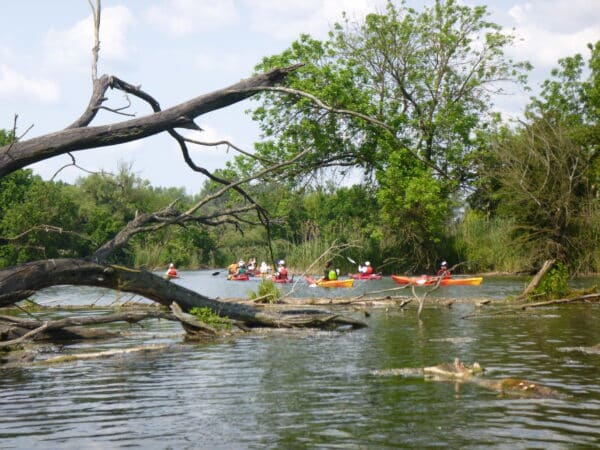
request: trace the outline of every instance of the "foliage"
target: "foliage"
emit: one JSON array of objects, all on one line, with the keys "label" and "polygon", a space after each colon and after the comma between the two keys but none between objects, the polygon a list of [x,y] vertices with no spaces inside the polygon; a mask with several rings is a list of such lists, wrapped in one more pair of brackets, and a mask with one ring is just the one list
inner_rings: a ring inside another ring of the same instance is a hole
[{"label": "foliage", "polygon": [[[111,238],[137,214],[158,210],[178,199],[183,207],[191,202],[181,189],[152,188],[149,182],[134,175],[130,166],[122,166],[116,174],[96,173],[80,179],[73,185],[43,180],[28,169],[17,171],[0,179],[0,243],[0,268],[40,258],[67,257],[85,257],[94,252],[102,243]],[[199,267],[221,263],[214,231],[193,225],[185,228],[166,228],[151,235],[141,234],[133,238],[128,247],[114,256],[114,261],[120,263],[135,264],[139,267],[158,268],[173,260],[178,266]]]},{"label": "foliage", "polygon": [[406,164],[407,152],[397,151],[390,155],[388,170],[378,173],[379,189],[377,196],[384,232],[390,236],[393,243],[391,245],[397,255],[405,255],[404,260],[399,260],[400,265],[411,270],[436,266],[445,239],[447,224],[451,215],[451,202],[441,193],[443,184],[438,178],[431,176],[431,169],[422,165],[410,167]]},{"label": "foliage", "polygon": [[568,294],[571,290],[568,285],[569,273],[566,265],[559,263],[557,263],[551,270],[546,273],[532,294],[536,299],[554,299],[561,298]]},{"label": "foliage", "polygon": [[517,272],[533,265],[528,259],[528,255],[522,246],[514,245],[513,236],[514,224],[509,218],[489,217],[477,210],[468,210],[456,226],[456,249],[458,253],[457,260],[468,263],[462,269],[468,272],[485,272],[490,271]]},{"label": "foliage", "polygon": [[590,77],[582,81],[584,59],[579,55],[559,61],[560,67],[552,72],[555,79],[544,82],[540,99],[533,99],[527,114],[528,120],[515,129],[505,129],[495,136],[490,152],[480,168],[481,186],[488,189],[487,195],[479,195],[479,199],[487,197],[493,207],[488,212],[513,223],[512,241],[521,247],[529,257],[531,268],[538,267],[545,259],[556,259],[579,271],[600,271],[596,256],[600,247],[600,214],[598,188],[600,181],[598,103],[600,44],[591,47]]},{"label": "foliage", "polygon": [[346,17],[344,23],[335,26],[327,41],[321,42],[304,35],[281,54],[263,59],[257,70],[300,62],[306,64],[289,79],[291,87],[307,91],[336,107],[356,111],[380,120],[388,126],[387,130],[346,115],[323,114],[303,99],[295,103],[281,96],[265,95],[261,106],[253,114],[269,140],[257,146],[262,155],[278,158],[305,148],[312,148],[319,161],[329,165],[362,167],[368,172],[385,168],[389,147],[407,147],[413,156],[435,168],[437,174],[461,183],[471,175],[463,162],[478,145],[472,138],[478,129],[485,128],[491,103],[490,96],[498,81],[523,81],[528,65],[513,62],[505,57],[502,51],[513,42],[513,36],[502,32],[498,26],[486,20],[487,12],[484,7],[469,8],[451,0],[439,1],[431,8],[424,8],[421,12],[388,2],[385,14],[369,14],[363,23],[353,23]]},{"label": "foliage", "polygon": [[78,204],[61,183],[46,183],[38,176],[33,176],[29,169],[15,172],[0,180],[0,196],[4,201],[0,210],[0,236],[9,239],[9,245],[0,247],[0,264],[5,265],[25,262],[33,259],[78,256],[85,247],[87,238],[75,231],[79,229],[77,220]]},{"label": "foliage", "polygon": [[218,329],[230,329],[232,325],[231,320],[226,317],[222,317],[213,312],[210,308],[206,307],[195,307],[190,310],[190,314],[194,315],[199,321],[213,328]]},{"label": "foliage", "polygon": [[[456,196],[476,175],[470,164],[485,143],[486,132],[495,121],[490,96],[498,91],[498,81],[524,82],[529,65],[505,58],[504,51],[515,38],[487,20],[485,7],[470,8],[449,0],[435,2],[433,7],[417,11],[388,1],[384,14],[369,14],[363,23],[353,23],[345,16],[342,24],[336,24],[325,42],[303,35],[281,54],[264,58],[257,71],[300,62],[305,64],[289,78],[289,86],[311,93],[336,108],[355,111],[376,119],[383,127],[347,114],[325,114],[305,99],[296,100],[270,93],[262,96],[262,104],[253,111],[266,139],[257,145],[257,153],[265,159],[280,160],[306,148],[314,150],[299,173],[314,183],[317,179],[309,168],[316,167],[337,186],[350,167],[363,171],[362,176],[372,184],[367,198],[377,198],[367,208],[369,220],[357,220],[353,225],[358,226],[371,255],[396,261],[390,267],[415,270],[435,267],[440,253],[449,254],[452,244],[448,232]],[[321,242],[331,242],[333,237],[324,233],[326,226],[304,209],[292,210],[283,198],[278,211],[291,218],[297,214],[304,227],[316,231]],[[330,203],[325,211],[340,212],[336,219],[327,219],[336,230],[348,215]]]},{"label": "foliage", "polygon": [[264,278],[259,284],[256,292],[249,292],[249,299],[260,299],[264,303],[271,303],[269,304],[277,303],[281,297],[281,292],[276,283],[269,279]]}]

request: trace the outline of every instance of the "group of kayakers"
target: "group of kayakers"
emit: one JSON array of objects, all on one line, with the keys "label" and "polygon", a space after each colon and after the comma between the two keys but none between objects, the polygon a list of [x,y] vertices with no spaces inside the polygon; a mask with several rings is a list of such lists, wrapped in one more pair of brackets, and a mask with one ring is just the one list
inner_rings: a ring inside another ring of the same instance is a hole
[{"label": "group of kayakers", "polygon": [[229,279],[237,279],[241,276],[244,277],[259,276],[263,278],[271,276],[275,280],[283,281],[288,279],[288,271],[284,260],[282,259],[278,260],[276,269],[275,269],[264,261],[257,267],[255,258],[250,258],[247,263],[242,259],[229,265],[228,268]]},{"label": "group of kayakers", "polygon": [[[247,278],[251,276],[259,276],[263,278],[271,276],[272,280],[280,282],[286,282],[289,280],[288,275],[288,270],[283,259],[277,260],[277,267],[275,270],[263,260],[258,268],[256,266],[256,258],[250,258],[247,263],[242,259],[229,265],[228,268],[228,278],[233,279]],[[335,268],[332,261],[327,261],[322,280],[327,281],[337,280],[339,276],[340,272],[339,268]],[[370,277],[374,272],[372,265],[369,261],[365,261],[364,265],[358,265],[358,271],[360,276]],[[446,261],[442,261],[440,268],[435,276],[446,279],[451,277],[451,272]],[[167,271],[165,274],[166,279],[178,278],[179,276],[174,264],[170,263]]]}]

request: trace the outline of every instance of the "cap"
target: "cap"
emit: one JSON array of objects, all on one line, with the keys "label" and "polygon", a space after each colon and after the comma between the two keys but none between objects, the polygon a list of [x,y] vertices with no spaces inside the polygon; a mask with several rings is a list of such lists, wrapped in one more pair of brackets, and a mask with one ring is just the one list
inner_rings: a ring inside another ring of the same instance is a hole
[{"label": "cap", "polygon": [[441,266],[447,266],[447,262],[446,261],[442,261]]},{"label": "cap", "polygon": [[285,261],[284,260],[280,260],[278,264],[281,265],[285,265]]},{"label": "cap", "polygon": [[370,266],[370,262],[368,261],[366,261],[365,264],[366,266]]}]

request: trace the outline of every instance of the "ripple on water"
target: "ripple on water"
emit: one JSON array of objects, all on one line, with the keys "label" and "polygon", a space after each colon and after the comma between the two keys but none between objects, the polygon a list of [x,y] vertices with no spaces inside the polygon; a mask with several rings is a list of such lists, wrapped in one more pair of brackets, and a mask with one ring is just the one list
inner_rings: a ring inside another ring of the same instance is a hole
[{"label": "ripple on water", "polygon": [[[367,320],[369,328],[351,333],[305,332],[254,333],[233,340],[208,343],[184,343],[179,325],[149,320],[143,330],[132,326],[131,335],[122,340],[66,345],[63,352],[97,351],[162,342],[169,344],[168,350],[20,369],[0,370],[0,448],[116,448],[120,447],[233,449],[240,448],[531,448],[560,449],[575,446],[592,448],[600,442],[600,389],[598,356],[559,349],[600,343],[600,309],[554,308],[550,317],[529,316],[462,319],[469,307],[460,305],[452,309],[426,307],[420,324],[412,310],[387,312],[375,309]],[[560,399],[524,399],[504,397],[479,385],[429,381],[420,377],[372,376],[374,370],[423,367],[452,361],[456,356],[467,363],[478,362],[487,369],[483,376],[490,379],[512,377],[533,380],[570,395]]]}]

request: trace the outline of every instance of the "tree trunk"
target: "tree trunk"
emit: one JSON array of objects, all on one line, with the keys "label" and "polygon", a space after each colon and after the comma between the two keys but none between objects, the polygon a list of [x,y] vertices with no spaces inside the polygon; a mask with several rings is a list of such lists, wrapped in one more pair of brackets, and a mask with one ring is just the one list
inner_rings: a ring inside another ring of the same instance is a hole
[{"label": "tree trunk", "polygon": [[550,260],[546,260],[541,268],[526,288],[520,295],[516,300],[522,300],[528,297],[535,289],[541,281],[543,277],[554,264],[556,260],[552,259]]}]

